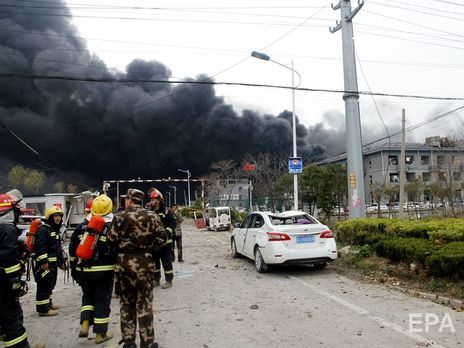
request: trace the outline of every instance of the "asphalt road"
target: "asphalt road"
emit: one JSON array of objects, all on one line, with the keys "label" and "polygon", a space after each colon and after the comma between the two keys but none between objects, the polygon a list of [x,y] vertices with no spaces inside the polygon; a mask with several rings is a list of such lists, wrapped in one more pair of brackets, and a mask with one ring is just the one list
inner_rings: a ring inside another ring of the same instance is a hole
[{"label": "asphalt road", "polygon": [[[195,230],[192,223],[184,227],[184,251],[186,263],[174,263],[175,277],[173,289],[155,289],[155,327],[156,339],[162,347],[348,347],[459,347],[464,341],[463,313],[457,313],[450,308],[379,286],[360,282],[343,276],[329,267],[321,272],[305,267],[291,268],[281,267],[261,275],[255,271],[253,262],[245,258],[232,259],[229,254],[229,232],[209,232]],[[41,340],[46,342],[48,347],[94,347],[93,335],[88,339],[78,339],[80,302],[80,288],[72,283],[63,284],[62,273],[54,297],[54,302],[63,306],[58,317],[39,318],[34,311],[35,285],[31,283],[31,292],[22,298],[26,324],[31,343]],[[119,325],[119,299],[113,298],[110,327],[116,338],[100,347],[116,347],[120,338]]]}]

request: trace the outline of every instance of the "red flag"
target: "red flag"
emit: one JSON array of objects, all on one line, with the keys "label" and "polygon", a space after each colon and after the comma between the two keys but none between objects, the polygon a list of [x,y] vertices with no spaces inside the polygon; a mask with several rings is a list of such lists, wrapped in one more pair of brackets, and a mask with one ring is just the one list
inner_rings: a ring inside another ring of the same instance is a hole
[{"label": "red flag", "polygon": [[256,164],[246,164],[244,167],[244,171],[254,171]]}]

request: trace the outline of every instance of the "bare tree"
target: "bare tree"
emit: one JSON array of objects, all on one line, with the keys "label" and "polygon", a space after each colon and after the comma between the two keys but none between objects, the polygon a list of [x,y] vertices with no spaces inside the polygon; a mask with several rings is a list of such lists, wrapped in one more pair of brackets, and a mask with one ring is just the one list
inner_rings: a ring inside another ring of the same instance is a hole
[{"label": "bare tree", "polygon": [[275,210],[275,202],[273,188],[279,177],[287,171],[287,156],[277,156],[267,153],[262,153],[254,155],[247,155],[244,160],[247,163],[255,163],[255,169],[251,174],[254,184],[254,191],[256,195],[264,197],[269,197],[270,204],[273,211]]},{"label": "bare tree", "polygon": [[8,174],[8,182],[11,188],[19,188],[23,186],[25,177],[26,177],[28,169],[27,168],[23,166],[18,164],[11,168],[10,172]]}]

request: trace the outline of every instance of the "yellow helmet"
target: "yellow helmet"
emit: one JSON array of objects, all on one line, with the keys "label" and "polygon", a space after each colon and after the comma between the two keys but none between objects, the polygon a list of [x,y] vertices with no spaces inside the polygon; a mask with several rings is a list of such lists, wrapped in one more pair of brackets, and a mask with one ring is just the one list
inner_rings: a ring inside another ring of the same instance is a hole
[{"label": "yellow helmet", "polygon": [[107,196],[103,194],[94,199],[94,200],[91,207],[91,211],[92,215],[104,216],[112,212],[113,206],[112,200]]},{"label": "yellow helmet", "polygon": [[63,212],[60,208],[56,206],[52,206],[46,211],[45,215],[45,219],[48,220],[51,215],[56,214],[61,214],[59,215],[63,216]]}]

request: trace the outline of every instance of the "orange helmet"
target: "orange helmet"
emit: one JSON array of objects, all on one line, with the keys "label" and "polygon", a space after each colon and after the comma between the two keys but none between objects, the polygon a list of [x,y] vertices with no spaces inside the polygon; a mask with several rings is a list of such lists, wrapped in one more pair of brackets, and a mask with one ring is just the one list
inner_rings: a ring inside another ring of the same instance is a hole
[{"label": "orange helmet", "polygon": [[156,189],[155,189],[151,191],[150,195],[150,199],[154,199],[163,200],[164,198],[160,191],[159,191]]},{"label": "orange helmet", "polygon": [[92,198],[88,201],[87,202],[85,207],[85,211],[86,213],[90,213],[91,209],[94,199]]}]

